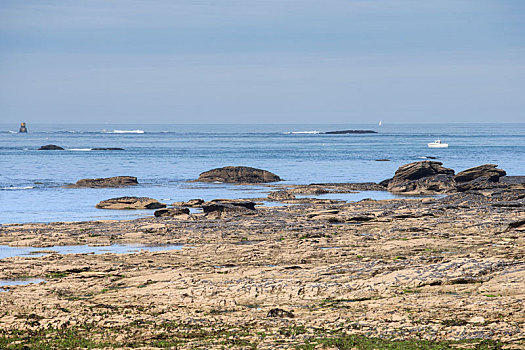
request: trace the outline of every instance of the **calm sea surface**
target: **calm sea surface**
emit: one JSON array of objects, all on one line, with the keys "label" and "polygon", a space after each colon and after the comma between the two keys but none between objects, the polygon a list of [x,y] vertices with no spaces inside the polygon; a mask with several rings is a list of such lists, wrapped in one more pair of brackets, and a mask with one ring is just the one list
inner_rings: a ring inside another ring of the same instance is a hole
[{"label": "calm sea surface", "polygon": [[[212,199],[222,198],[263,197],[269,189],[258,186],[186,183],[204,171],[228,165],[243,165],[261,168],[274,172],[284,179],[285,183],[304,184],[315,182],[352,182],[379,181],[391,177],[398,166],[432,156],[457,171],[485,163],[495,163],[512,175],[525,175],[525,123],[517,124],[479,124],[363,125],[85,125],[28,125],[28,134],[17,134],[18,125],[0,123],[0,223],[71,221],[99,219],[131,219],[142,216],[152,215],[152,211],[119,211],[94,209],[95,204],[102,200],[119,196],[149,196],[166,203],[194,198]],[[110,177],[119,175],[137,176],[140,186],[116,189],[67,189],[62,186],[82,178]],[[314,133],[291,133],[298,132],[328,131],[346,129],[373,129],[379,134],[351,135],[326,135]],[[389,193],[375,192],[343,197],[348,200],[358,200],[365,197],[392,198]],[[447,149],[429,149],[426,144],[438,138],[450,145]],[[57,144],[66,151],[37,151],[44,144]],[[124,151],[91,151],[95,147],[121,147]],[[141,129],[145,133],[119,133]],[[390,162],[379,162],[375,159],[390,159]]]}]

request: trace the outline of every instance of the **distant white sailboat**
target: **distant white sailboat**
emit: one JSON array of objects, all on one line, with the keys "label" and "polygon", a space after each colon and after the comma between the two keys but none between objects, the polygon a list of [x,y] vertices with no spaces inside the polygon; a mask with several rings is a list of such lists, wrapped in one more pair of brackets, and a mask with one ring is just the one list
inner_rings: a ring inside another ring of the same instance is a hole
[{"label": "distant white sailboat", "polygon": [[382,126],[382,121],[380,120],[378,125],[381,126]]}]

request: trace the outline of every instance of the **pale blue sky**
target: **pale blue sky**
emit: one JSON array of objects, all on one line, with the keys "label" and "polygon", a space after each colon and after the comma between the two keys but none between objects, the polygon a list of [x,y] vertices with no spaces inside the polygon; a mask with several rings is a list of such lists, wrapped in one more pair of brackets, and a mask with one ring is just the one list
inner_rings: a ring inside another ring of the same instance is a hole
[{"label": "pale blue sky", "polygon": [[94,0],[36,1],[0,0],[0,122],[151,123],[321,123],[434,122],[525,122],[525,0],[250,0]]}]

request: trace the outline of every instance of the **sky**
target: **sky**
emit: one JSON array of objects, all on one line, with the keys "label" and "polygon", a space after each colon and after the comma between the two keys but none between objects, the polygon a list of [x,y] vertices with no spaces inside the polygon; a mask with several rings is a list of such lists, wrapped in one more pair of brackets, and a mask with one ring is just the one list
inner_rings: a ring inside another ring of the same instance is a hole
[{"label": "sky", "polygon": [[139,0],[0,0],[0,123],[175,123],[378,123],[493,122],[525,122],[525,0]]}]

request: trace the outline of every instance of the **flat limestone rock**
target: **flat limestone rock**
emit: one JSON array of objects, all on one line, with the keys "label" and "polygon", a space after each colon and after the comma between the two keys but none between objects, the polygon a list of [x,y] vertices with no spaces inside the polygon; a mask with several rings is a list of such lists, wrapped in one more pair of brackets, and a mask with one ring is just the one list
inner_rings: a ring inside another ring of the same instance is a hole
[{"label": "flat limestone rock", "polygon": [[278,201],[287,200],[291,200],[296,199],[296,196],[288,191],[284,190],[279,190],[281,191],[276,191],[272,192],[268,195],[268,199]]},{"label": "flat limestone rock", "polygon": [[281,181],[280,177],[268,171],[260,169],[242,166],[228,166],[226,167],[213,169],[200,174],[199,178],[194,181],[201,182],[213,182],[236,183],[264,183]]},{"label": "flat limestone rock", "polygon": [[172,206],[177,207],[185,207],[200,208],[200,207],[205,201],[202,199],[191,199],[186,202],[176,202],[172,203]]},{"label": "flat limestone rock", "polygon": [[157,209],[166,207],[166,204],[161,203],[154,199],[146,197],[119,197],[102,201],[96,205],[96,208],[103,209],[115,209],[119,210],[134,209]]},{"label": "flat limestone rock", "polygon": [[75,184],[67,186],[69,188],[98,188],[117,187],[115,188],[121,187],[137,185],[138,183],[137,178],[130,176],[118,176],[114,177],[106,178],[86,179],[82,179],[78,180]]},{"label": "flat limestone rock", "polygon": [[154,214],[155,217],[173,217],[181,215],[189,215],[191,211],[187,208],[164,208],[155,211]]}]

